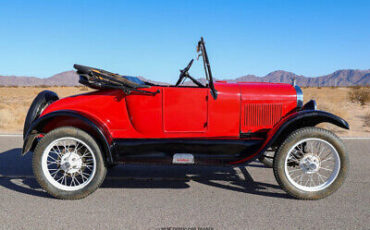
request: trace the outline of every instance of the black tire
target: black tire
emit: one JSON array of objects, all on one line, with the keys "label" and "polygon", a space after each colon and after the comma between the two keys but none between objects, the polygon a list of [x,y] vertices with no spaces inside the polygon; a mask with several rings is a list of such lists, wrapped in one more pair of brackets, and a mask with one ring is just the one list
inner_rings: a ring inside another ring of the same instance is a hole
[{"label": "black tire", "polygon": [[[324,198],[330,195],[339,189],[339,188],[343,183],[347,175],[349,168],[349,161],[348,156],[345,149],[344,143],[333,133],[327,130],[319,128],[313,127],[305,127],[307,128],[302,128],[295,131],[290,135],[287,138],[277,151],[275,155],[273,166],[274,174],[277,181],[282,188],[290,195],[294,197],[299,199],[310,200],[315,200]],[[302,140],[307,138],[317,138],[325,141],[329,143],[334,147],[337,152],[339,156],[340,164],[339,172],[337,176],[331,184],[327,187],[317,191],[305,191],[298,188],[292,183],[289,180],[285,172],[285,160],[290,149],[297,143]]]},{"label": "black tire", "polygon": [[[36,178],[41,187],[54,197],[60,199],[67,199],[71,200],[80,199],[84,198],[95,191],[101,185],[105,178],[107,171],[104,160],[99,147],[95,140],[88,134],[82,130],[72,127],[62,127],[54,130],[46,134],[40,141],[37,145],[34,152],[33,157],[33,171]],[[63,190],[54,186],[47,178],[44,173],[42,169],[42,159],[43,153],[46,148],[50,144],[55,140],[64,137],[72,137],[82,141],[90,147],[95,157],[96,161],[96,171],[90,182],[84,187],[78,190],[73,191],[69,191]]]},{"label": "black tire", "polygon": [[51,91],[45,90],[41,92],[40,92],[33,101],[28,111],[25,121],[23,131],[23,136],[24,138],[26,134],[33,121],[38,118],[44,109],[53,102],[59,99],[56,93],[55,93]]}]

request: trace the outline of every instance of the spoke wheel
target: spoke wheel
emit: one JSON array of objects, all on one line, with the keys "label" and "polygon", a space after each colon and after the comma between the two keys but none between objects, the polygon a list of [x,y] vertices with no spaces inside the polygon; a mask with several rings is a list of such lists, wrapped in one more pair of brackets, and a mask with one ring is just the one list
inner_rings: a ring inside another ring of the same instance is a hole
[{"label": "spoke wheel", "polygon": [[43,152],[42,161],[42,169],[49,182],[59,189],[67,191],[75,191],[84,187],[90,183],[96,172],[96,159],[90,147],[82,141],[72,137],[65,137],[56,140],[49,144]]},{"label": "spoke wheel", "polygon": [[319,191],[325,189],[333,183],[339,174],[340,164],[340,160],[339,155],[333,145],[323,139],[315,138],[308,138],[300,141],[291,148],[285,159],[285,172],[289,182],[299,189],[306,191]]},{"label": "spoke wheel", "polygon": [[92,136],[80,129],[72,127],[61,127],[47,133],[38,143],[35,149],[32,162],[33,166],[33,171],[37,181],[44,190],[54,197],[61,199],[80,199],[85,197],[92,193],[101,185],[105,178],[107,170],[105,162],[99,146]]},{"label": "spoke wheel", "polygon": [[314,127],[300,128],[289,135],[279,148],[275,155],[273,163],[273,168],[275,177],[280,186],[290,195],[299,199],[320,199],[328,196],[338,190],[345,180],[349,166],[349,160],[343,142],[333,133],[324,129]]}]

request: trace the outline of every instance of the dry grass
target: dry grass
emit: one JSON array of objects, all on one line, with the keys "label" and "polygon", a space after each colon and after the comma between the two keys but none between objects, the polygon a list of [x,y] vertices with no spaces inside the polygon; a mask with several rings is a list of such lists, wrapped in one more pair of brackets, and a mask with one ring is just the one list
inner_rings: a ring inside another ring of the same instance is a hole
[{"label": "dry grass", "polygon": [[349,123],[350,127],[350,131],[345,130],[332,125],[324,124],[320,126],[333,131],[340,135],[357,136],[370,136],[370,126],[365,125],[365,115],[370,113],[370,105],[366,104],[362,106],[360,103],[348,100],[349,93],[353,90],[364,89],[369,90],[369,88],[363,87],[322,87],[321,89],[313,88],[303,88],[304,97],[305,101],[312,99],[316,100],[318,105],[318,109],[327,111],[345,119]]},{"label": "dry grass", "polygon": [[85,86],[81,87],[80,86],[80,91],[89,91],[89,88]]},{"label": "dry grass", "polygon": [[[366,103],[363,107],[358,103],[354,103],[348,100],[348,93],[354,89],[352,88],[358,89],[358,87],[336,88],[324,87],[316,88],[303,88],[305,103],[311,99],[315,99],[318,105],[318,109],[327,111],[343,118],[348,121],[351,127],[351,131],[347,131],[330,125],[325,125],[323,126],[336,132],[340,135],[363,136],[370,136],[370,105]],[[0,87],[0,132],[11,132],[13,133],[22,131],[25,117],[29,107],[32,101],[38,93],[46,89],[54,91],[62,98],[68,96],[93,91],[86,87],[50,87],[46,88],[42,87]]]},{"label": "dry grass", "polygon": [[349,118],[348,110],[343,109],[343,107],[346,103],[346,94],[347,88],[342,88],[326,87],[324,88],[307,88],[303,89],[302,88],[304,97],[305,103],[312,99],[316,100],[316,101],[318,105],[318,109],[330,112],[345,119]]},{"label": "dry grass", "polygon": [[370,127],[370,113],[368,113],[364,116],[364,120],[365,126]]},{"label": "dry grass", "polygon": [[363,106],[370,101],[370,88],[366,87],[353,87],[348,93],[349,100],[352,102],[359,103]]},{"label": "dry grass", "polygon": [[20,132],[22,131],[25,118],[30,105],[38,93],[46,89],[51,90],[56,92],[60,98],[68,96],[77,94],[81,94],[81,91],[91,91],[91,89],[80,87],[53,87],[40,86],[36,87],[0,87],[0,132]]}]

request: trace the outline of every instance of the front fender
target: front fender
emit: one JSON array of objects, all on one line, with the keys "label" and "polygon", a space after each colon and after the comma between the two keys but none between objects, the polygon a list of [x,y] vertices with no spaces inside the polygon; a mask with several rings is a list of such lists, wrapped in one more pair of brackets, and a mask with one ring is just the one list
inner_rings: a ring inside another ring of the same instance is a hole
[{"label": "front fender", "polygon": [[298,129],[305,127],[315,126],[321,123],[330,123],[345,129],[349,129],[349,124],[343,119],[333,114],[323,111],[311,109],[303,109],[303,110],[293,113],[283,119],[279,122],[268,132],[265,140],[259,150],[253,154],[245,158],[235,162],[230,163],[233,164],[238,164],[253,160],[266,151],[270,147],[274,145],[279,145],[289,134]]},{"label": "front fender", "polygon": [[39,137],[52,129],[64,126],[72,126],[83,129],[89,133],[99,144],[108,163],[113,163],[113,159],[111,151],[111,147],[112,139],[109,132],[104,125],[99,124],[99,122],[93,120],[78,112],[69,110],[61,110],[59,111],[51,112],[39,118],[34,121],[26,132],[22,151],[22,155],[24,155],[35,147],[35,144],[38,138]]}]

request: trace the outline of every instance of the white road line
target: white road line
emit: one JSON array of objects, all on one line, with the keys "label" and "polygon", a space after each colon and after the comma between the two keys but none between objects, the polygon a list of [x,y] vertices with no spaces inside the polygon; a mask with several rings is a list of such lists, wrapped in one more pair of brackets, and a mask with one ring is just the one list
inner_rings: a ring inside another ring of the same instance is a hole
[{"label": "white road line", "polygon": [[341,139],[346,140],[370,140],[370,137],[340,137]]},{"label": "white road line", "polygon": [[0,137],[23,137],[23,135],[21,134],[0,134]]}]

